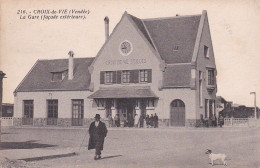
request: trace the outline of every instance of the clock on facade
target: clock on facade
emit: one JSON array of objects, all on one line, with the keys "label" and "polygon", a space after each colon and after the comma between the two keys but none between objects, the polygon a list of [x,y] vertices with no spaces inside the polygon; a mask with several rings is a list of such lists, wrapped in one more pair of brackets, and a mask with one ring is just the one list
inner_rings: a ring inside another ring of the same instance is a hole
[{"label": "clock on facade", "polygon": [[132,50],[133,49],[131,43],[127,41],[123,41],[120,45],[120,50],[121,54],[126,55],[130,54],[130,53]]}]

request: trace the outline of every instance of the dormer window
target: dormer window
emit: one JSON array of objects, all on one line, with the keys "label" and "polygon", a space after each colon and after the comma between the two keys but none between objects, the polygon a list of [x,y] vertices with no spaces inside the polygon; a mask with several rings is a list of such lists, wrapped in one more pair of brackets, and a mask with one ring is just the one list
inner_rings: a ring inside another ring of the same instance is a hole
[{"label": "dormer window", "polygon": [[64,72],[52,72],[52,81],[62,81],[65,77],[67,75],[67,71],[62,71]]},{"label": "dormer window", "polygon": [[204,57],[209,58],[209,48],[208,47],[204,45]]}]

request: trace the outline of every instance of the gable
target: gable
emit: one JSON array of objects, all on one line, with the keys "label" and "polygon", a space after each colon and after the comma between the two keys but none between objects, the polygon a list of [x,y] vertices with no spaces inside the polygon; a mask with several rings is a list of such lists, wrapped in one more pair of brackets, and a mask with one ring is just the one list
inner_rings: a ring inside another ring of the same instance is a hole
[{"label": "gable", "polygon": [[[213,46],[211,37],[209,24],[207,15],[205,12],[205,15],[202,27],[201,29],[202,29],[200,38],[198,39],[199,41],[198,51],[197,55],[194,55],[193,61],[196,62],[198,70],[199,69],[201,69],[203,67],[216,68],[214,54]],[[208,49],[208,57],[205,57],[205,51],[204,49],[205,45]]]},{"label": "gable", "polygon": [[[148,33],[144,33],[146,32],[145,28],[140,19],[134,17],[129,15],[130,14],[125,13],[118,24],[114,29],[109,38],[103,46],[99,52],[92,65],[91,65],[94,69],[98,69],[98,71],[104,70],[133,69],[146,68],[150,68],[157,64],[158,64],[162,61],[155,49],[153,47],[151,39],[149,37]],[[124,55],[119,51],[121,50],[120,46],[123,41],[128,41],[133,49],[128,55]]]}]

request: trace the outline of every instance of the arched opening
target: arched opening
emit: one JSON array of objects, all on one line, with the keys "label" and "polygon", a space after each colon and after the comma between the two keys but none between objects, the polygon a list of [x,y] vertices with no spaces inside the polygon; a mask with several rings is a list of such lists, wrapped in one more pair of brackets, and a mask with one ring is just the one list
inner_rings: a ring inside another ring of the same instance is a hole
[{"label": "arched opening", "polygon": [[170,107],[170,125],[173,126],[185,126],[185,105],[183,101],[179,99],[176,99],[172,101]]}]

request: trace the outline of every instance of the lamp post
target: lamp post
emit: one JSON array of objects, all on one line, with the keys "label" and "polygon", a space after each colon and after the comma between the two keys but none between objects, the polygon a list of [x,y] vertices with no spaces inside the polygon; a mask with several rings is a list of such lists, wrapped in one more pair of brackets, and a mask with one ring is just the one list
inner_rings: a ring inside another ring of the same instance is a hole
[{"label": "lamp post", "polygon": [[255,112],[254,110],[255,114],[254,112],[255,116],[255,119],[257,119],[256,108],[256,92],[251,92],[249,93],[254,95],[254,104]]},{"label": "lamp post", "polygon": [[[2,102],[3,88],[3,77],[4,79],[6,74],[1,71],[0,72],[0,119],[2,116]],[[0,120],[0,143],[1,141],[1,118]]]}]

